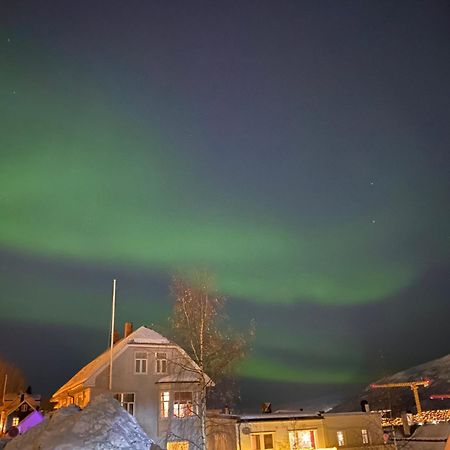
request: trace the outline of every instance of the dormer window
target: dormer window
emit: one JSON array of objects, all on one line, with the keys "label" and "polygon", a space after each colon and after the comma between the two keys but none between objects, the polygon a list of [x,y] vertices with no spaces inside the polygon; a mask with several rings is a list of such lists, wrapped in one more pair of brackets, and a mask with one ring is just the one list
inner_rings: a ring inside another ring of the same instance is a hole
[{"label": "dormer window", "polygon": [[155,372],[158,374],[163,374],[167,373],[167,353],[163,352],[158,352],[156,353],[155,366]]},{"label": "dormer window", "polygon": [[147,353],[145,352],[136,352],[135,355],[135,363],[134,367],[135,371],[135,374],[146,374],[147,372]]}]

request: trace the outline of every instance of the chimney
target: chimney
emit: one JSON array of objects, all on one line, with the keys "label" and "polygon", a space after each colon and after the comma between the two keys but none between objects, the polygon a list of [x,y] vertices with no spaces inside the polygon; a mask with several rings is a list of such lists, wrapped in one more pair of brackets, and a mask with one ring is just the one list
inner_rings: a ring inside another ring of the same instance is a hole
[{"label": "chimney", "polygon": [[115,345],[120,339],[120,335],[118,331],[116,330],[114,330],[113,337],[113,344]]},{"label": "chimney", "polygon": [[266,402],[261,404],[261,413],[265,414],[269,414],[272,413],[272,404],[270,402]]},{"label": "chimney", "polygon": [[124,327],[124,338],[127,338],[133,331],[133,326],[132,322],[125,322]]},{"label": "chimney", "polygon": [[370,412],[370,409],[369,404],[367,400],[362,400],[360,403],[361,407],[361,411],[366,413]]}]

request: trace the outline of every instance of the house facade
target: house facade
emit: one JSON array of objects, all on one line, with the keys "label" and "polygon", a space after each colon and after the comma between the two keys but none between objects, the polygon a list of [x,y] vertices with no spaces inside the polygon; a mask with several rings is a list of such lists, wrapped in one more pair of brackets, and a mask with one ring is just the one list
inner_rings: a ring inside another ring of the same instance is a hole
[{"label": "house facade", "polygon": [[301,450],[324,449],[356,449],[379,450],[389,448],[384,442],[380,415],[375,413],[366,413],[321,414],[312,415],[292,413],[271,413],[252,415],[209,415],[208,420],[208,444],[210,450]]},{"label": "house facade", "polygon": [[40,395],[33,395],[25,393],[9,395],[5,396],[5,403],[0,408],[0,435],[5,433],[13,427],[19,427],[26,417],[39,410],[40,404]]},{"label": "house facade", "polygon": [[109,391],[111,352],[106,351],[84,367],[51,397],[57,408],[73,404],[83,408],[97,395],[110,391],[126,410],[135,417],[148,436],[158,445],[163,448],[184,450],[200,441],[200,421],[197,413],[201,398],[201,391],[197,366],[181,348],[158,333],[146,327],[141,327],[133,332],[130,324],[126,324],[124,337],[114,345],[112,352],[112,387]]}]

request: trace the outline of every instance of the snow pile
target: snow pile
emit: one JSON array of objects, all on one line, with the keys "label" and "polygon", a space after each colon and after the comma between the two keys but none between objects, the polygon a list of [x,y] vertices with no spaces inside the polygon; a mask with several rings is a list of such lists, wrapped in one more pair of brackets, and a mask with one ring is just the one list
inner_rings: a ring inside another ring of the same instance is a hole
[{"label": "snow pile", "polygon": [[73,405],[58,410],[49,416],[44,421],[8,443],[4,450],[114,450],[119,449],[128,450],[149,450],[151,441],[141,428],[134,417],[122,408],[118,402],[109,395],[104,394],[97,397],[83,410]]}]

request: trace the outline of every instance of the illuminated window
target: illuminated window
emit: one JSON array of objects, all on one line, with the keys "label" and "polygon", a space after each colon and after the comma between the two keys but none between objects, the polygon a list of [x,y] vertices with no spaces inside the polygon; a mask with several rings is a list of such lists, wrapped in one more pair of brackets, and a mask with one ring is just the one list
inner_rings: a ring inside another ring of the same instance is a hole
[{"label": "illuminated window", "polygon": [[366,429],[362,429],[361,431],[362,435],[362,443],[365,444],[369,444],[369,435],[367,430]]},{"label": "illuminated window", "polygon": [[294,431],[289,431],[289,435],[290,447],[291,450],[306,449],[316,449],[316,434],[315,430],[296,430]]},{"label": "illuminated window", "polygon": [[147,353],[145,352],[136,352],[135,355],[135,373],[138,374],[146,374],[147,372]]},{"label": "illuminated window", "polygon": [[12,426],[17,426],[19,423],[19,417],[13,417],[12,422]]},{"label": "illuminated window", "polygon": [[162,374],[167,373],[167,355],[166,353],[158,352],[157,354],[156,352],[156,357],[155,372],[158,374]]},{"label": "illuminated window", "polygon": [[121,405],[126,411],[132,415],[134,415],[135,405],[135,394],[133,393],[116,393],[114,396],[115,399],[118,400]]},{"label": "illuminated window", "polygon": [[344,433],[341,431],[337,431],[337,436],[338,446],[344,446],[345,444]]},{"label": "illuminated window", "polygon": [[187,441],[171,441],[167,442],[167,450],[189,450],[189,442]]},{"label": "illuminated window", "polygon": [[168,418],[169,416],[169,411],[170,393],[167,391],[163,391],[160,395],[160,416],[164,418]]},{"label": "illuminated window", "polygon": [[175,417],[180,417],[180,418],[193,415],[192,402],[192,392],[174,392],[174,413]]},{"label": "illuminated window", "polygon": [[266,450],[273,449],[273,434],[271,433],[262,433],[260,434],[252,434],[251,437],[251,446],[252,450]]}]

